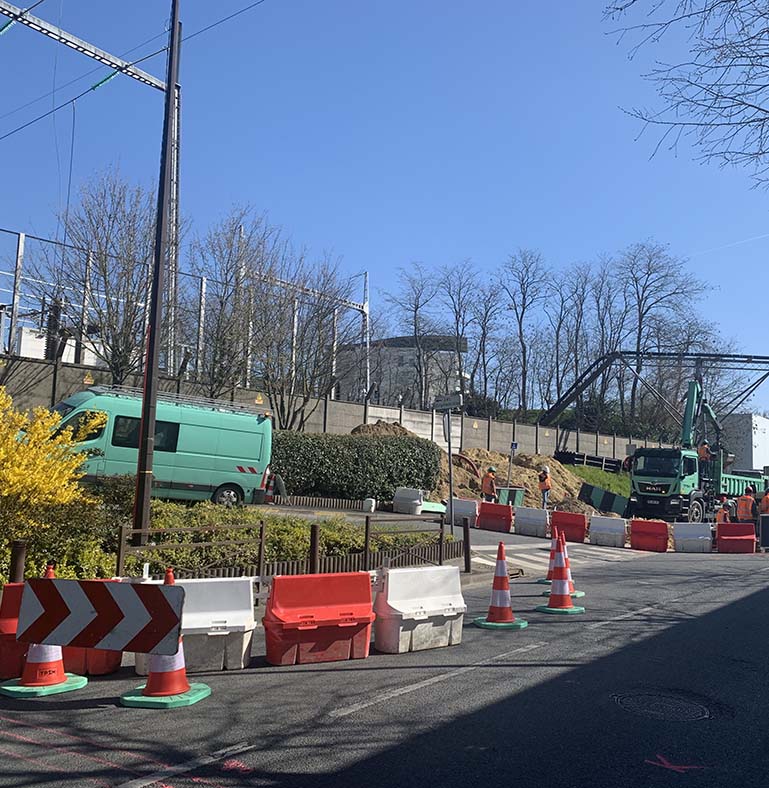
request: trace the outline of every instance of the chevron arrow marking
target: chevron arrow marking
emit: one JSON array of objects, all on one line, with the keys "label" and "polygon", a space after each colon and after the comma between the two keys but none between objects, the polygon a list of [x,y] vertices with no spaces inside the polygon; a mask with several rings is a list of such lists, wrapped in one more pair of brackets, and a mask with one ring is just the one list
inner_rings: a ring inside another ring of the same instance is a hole
[{"label": "chevron arrow marking", "polygon": [[177,652],[185,590],[180,586],[91,581],[80,581],[36,578],[26,583],[22,597],[17,639],[22,642],[172,655]]}]

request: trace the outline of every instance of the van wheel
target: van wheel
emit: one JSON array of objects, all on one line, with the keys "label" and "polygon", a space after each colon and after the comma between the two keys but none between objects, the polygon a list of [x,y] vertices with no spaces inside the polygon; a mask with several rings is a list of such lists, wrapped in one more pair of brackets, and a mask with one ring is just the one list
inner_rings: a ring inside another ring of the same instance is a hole
[{"label": "van wheel", "polygon": [[212,497],[213,503],[224,505],[229,507],[238,506],[243,503],[244,496],[241,488],[234,484],[225,484],[216,489]]}]

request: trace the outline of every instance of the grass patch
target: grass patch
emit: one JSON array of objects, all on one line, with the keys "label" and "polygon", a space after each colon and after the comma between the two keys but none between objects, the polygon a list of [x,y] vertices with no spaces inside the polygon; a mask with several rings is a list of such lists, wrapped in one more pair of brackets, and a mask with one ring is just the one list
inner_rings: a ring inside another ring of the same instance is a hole
[{"label": "grass patch", "polygon": [[625,497],[629,497],[630,493],[630,477],[628,473],[622,472],[618,474],[587,466],[576,465],[574,466],[568,465],[564,466],[588,483],[592,485]]}]

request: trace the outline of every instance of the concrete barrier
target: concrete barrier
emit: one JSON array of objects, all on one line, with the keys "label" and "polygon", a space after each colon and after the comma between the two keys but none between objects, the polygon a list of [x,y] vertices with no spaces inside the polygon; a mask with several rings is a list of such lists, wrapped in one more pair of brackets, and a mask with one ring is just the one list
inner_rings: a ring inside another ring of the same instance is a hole
[{"label": "concrete barrier", "polygon": [[624,519],[594,515],[590,517],[589,530],[589,543],[595,545],[615,547],[625,547],[627,524]]},{"label": "concrete barrier", "polygon": [[453,498],[454,525],[462,526],[464,518],[468,518],[470,522],[470,527],[477,527],[478,523],[478,514],[480,501],[475,499],[471,499]]},{"label": "concrete barrier", "polygon": [[384,653],[401,653],[455,645],[461,643],[464,614],[466,607],[461,590],[459,568],[451,566],[386,569],[381,570],[383,588],[377,595],[373,608],[376,615],[374,630],[374,645],[377,650]]},{"label": "concrete barrier", "polygon": [[393,512],[414,515],[418,515],[422,513],[422,507],[424,500],[422,491],[417,489],[409,488],[396,488],[395,494],[393,500]]},{"label": "concrete barrier", "polygon": [[514,531],[517,534],[546,538],[549,524],[549,512],[545,509],[522,507],[515,507],[514,512]]},{"label": "concrete barrier", "polygon": [[709,523],[674,523],[673,530],[674,548],[676,552],[705,553],[712,551],[712,538],[711,527]]},{"label": "concrete barrier", "polygon": [[[182,631],[187,672],[232,670],[243,669],[249,665],[255,625],[253,601],[253,581],[251,577],[229,578],[183,579],[175,582],[185,589],[185,602],[182,614]],[[138,675],[147,675],[149,659],[147,655],[135,654],[135,668]]]}]

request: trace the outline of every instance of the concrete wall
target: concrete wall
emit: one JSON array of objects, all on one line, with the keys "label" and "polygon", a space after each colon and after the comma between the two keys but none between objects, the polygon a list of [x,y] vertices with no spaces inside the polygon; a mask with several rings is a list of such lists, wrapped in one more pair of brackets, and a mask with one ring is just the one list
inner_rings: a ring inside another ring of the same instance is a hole
[{"label": "concrete wall", "polygon": [[[645,446],[660,445],[655,442],[618,436],[565,430],[559,428],[497,421],[467,416],[452,415],[452,447],[456,452],[466,448],[481,448],[503,453],[509,453],[511,440],[518,442],[518,452],[552,455],[557,449],[624,459],[628,445]],[[102,369],[71,364],[59,364],[57,371],[51,361],[0,356],[0,384],[6,387],[18,407],[25,409],[38,405],[49,406],[90,385],[110,383],[109,373]],[[354,427],[364,422],[371,423],[381,420],[400,423],[420,437],[434,441],[445,449],[441,414],[433,411],[424,411],[330,400],[311,400],[305,431],[349,434]],[[266,395],[253,390],[237,389],[231,399],[269,407]],[[203,393],[198,386],[182,383],[180,393],[194,395]],[[161,390],[176,390],[176,380],[161,377]],[[126,385],[141,386],[141,376],[133,376]]]}]

